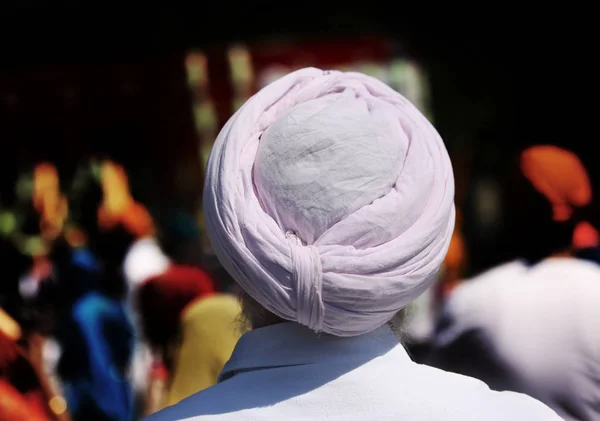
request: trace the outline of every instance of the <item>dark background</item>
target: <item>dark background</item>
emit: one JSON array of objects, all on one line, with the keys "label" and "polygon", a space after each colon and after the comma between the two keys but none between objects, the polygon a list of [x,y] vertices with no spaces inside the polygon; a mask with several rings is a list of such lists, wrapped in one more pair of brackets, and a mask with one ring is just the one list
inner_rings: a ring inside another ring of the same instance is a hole
[{"label": "dark background", "polygon": [[[16,172],[43,158],[53,160],[68,177],[78,159],[90,153],[105,153],[139,168],[132,173],[134,193],[144,203],[159,195],[164,205],[193,209],[196,204],[185,191],[181,191],[166,174],[177,170],[182,153],[197,157],[197,147],[182,59],[188,50],[199,47],[211,54],[231,42],[279,39],[308,39],[356,37],[378,34],[400,41],[406,54],[420,61],[429,77],[434,120],[451,153],[457,176],[457,204],[468,203],[472,180],[488,177],[501,183],[503,170],[519,149],[533,143],[554,143],[580,153],[595,181],[600,179],[596,162],[596,143],[594,91],[594,25],[591,12],[571,5],[558,8],[483,4],[477,7],[440,6],[430,2],[415,3],[353,2],[232,2],[223,1],[176,6],[170,4],[78,5],[74,2],[55,2],[51,7],[41,2],[22,2],[20,7],[4,7],[0,16],[0,90],[3,109],[0,113],[0,177],[2,201],[9,202]],[[62,84],[77,87],[79,95],[55,105],[56,88]],[[132,94],[132,101],[113,99],[123,97],[123,90]],[[142,182],[153,189],[134,190]],[[122,83],[124,73],[132,83]],[[20,101],[11,103],[13,93]]]}]

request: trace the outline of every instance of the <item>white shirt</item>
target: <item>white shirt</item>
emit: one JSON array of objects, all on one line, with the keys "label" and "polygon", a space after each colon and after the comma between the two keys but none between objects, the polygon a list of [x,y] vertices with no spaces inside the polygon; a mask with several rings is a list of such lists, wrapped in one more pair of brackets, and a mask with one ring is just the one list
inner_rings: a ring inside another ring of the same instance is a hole
[{"label": "white shirt", "polygon": [[[444,361],[443,354],[454,345],[470,336],[468,345],[462,347],[469,355],[463,355],[466,365],[457,371],[476,376],[489,383],[491,387],[499,387],[526,393],[548,404],[567,420],[600,420],[600,266],[594,263],[572,258],[551,258],[529,267],[519,261],[505,264],[464,283],[455,290],[447,305],[446,313],[437,337],[438,354],[442,354],[438,361]],[[453,369],[452,364],[447,361],[439,365],[447,369]],[[482,355],[486,356],[483,362],[475,363]]]},{"label": "white shirt", "polygon": [[303,326],[293,323],[284,323],[249,332],[240,339],[229,362],[225,366],[218,384],[150,417],[148,421],[202,420],[271,421],[302,420],[321,421],[376,421],[380,420],[403,421],[559,421],[559,417],[544,405],[522,394],[493,392],[478,380],[459,375],[448,373],[412,362],[389,327],[385,326],[365,335],[345,338],[324,334],[318,335]]}]

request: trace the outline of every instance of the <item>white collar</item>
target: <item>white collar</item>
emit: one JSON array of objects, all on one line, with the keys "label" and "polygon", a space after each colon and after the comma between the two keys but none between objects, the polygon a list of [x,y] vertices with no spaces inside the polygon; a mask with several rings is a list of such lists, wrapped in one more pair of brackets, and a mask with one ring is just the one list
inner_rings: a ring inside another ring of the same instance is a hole
[{"label": "white collar", "polygon": [[385,354],[395,348],[401,349],[404,358],[411,360],[389,327],[385,325],[373,331],[363,335],[351,337],[339,337],[327,334],[318,334],[299,324],[290,322],[286,322],[254,330],[243,335],[238,342],[230,359],[225,366],[219,378],[219,382],[226,380],[241,372],[253,371],[279,367],[306,365],[330,361],[334,363],[342,361],[368,361]]}]

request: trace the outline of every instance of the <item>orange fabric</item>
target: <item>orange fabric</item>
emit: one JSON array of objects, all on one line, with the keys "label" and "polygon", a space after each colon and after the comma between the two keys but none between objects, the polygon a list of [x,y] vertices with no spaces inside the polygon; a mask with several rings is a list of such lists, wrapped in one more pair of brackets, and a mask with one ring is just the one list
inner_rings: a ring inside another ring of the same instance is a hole
[{"label": "orange fabric", "polygon": [[101,185],[103,193],[103,199],[102,208],[107,216],[121,216],[129,207],[133,203],[133,199],[130,194],[128,179],[126,174],[122,166],[118,165],[111,161],[105,161],[102,166],[100,175],[101,179]]},{"label": "orange fabric", "polygon": [[466,258],[465,254],[466,254],[464,242],[463,238],[460,232],[455,230],[452,236],[448,252],[446,256],[444,264],[448,268],[454,268],[459,269],[464,265]]},{"label": "orange fabric", "polygon": [[19,356],[19,351],[18,346],[15,340],[0,330],[0,373],[13,363]]},{"label": "orange fabric", "polygon": [[43,163],[36,166],[34,170],[33,191],[33,197],[32,197],[34,208],[40,213],[40,228],[44,236],[55,238],[61,231],[68,214],[68,203],[66,197],[61,194],[58,171],[52,164],[47,163]]},{"label": "orange fabric", "polygon": [[530,181],[534,188],[546,197],[552,205],[554,221],[567,221],[572,215],[574,208],[582,207],[588,205],[593,197],[589,178],[587,172],[578,157],[572,152],[553,146],[537,146],[526,149],[521,156],[521,169],[526,178]]},{"label": "orange fabric", "polygon": [[5,380],[0,379],[0,421],[49,421],[53,419],[44,411],[44,403],[40,396],[35,392],[24,394],[20,392]]},{"label": "orange fabric", "polygon": [[120,224],[131,234],[138,238],[153,235],[155,231],[153,221],[150,214],[144,206],[134,201],[130,193],[128,179],[124,169],[120,166],[111,161],[104,161],[101,171],[101,184],[103,192],[103,202],[98,210],[98,219],[100,227],[107,230],[114,228]]}]

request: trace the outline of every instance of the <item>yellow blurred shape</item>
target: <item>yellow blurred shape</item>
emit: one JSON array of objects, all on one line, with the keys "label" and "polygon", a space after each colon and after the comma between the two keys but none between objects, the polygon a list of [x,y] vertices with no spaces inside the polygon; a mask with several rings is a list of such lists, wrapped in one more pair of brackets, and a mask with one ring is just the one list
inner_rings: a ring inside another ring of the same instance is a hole
[{"label": "yellow blurred shape", "polygon": [[67,408],[67,403],[65,399],[63,397],[59,396],[55,396],[50,399],[49,404],[50,408],[54,414],[59,415],[60,415],[66,412]]},{"label": "yellow blurred shape", "polygon": [[99,224],[102,228],[111,228],[116,222],[133,203],[133,199],[130,194],[128,180],[124,169],[119,165],[111,161],[105,161],[100,170],[101,185],[103,193],[103,201],[98,212]]},{"label": "yellow blurred shape", "polygon": [[41,163],[34,168],[32,200],[34,207],[40,214],[40,228],[44,236],[55,238],[61,231],[68,214],[68,203],[66,198],[60,193],[60,182],[58,172],[54,165],[47,163]]},{"label": "yellow blurred shape", "polygon": [[215,127],[217,123],[217,118],[216,111],[214,105],[211,101],[205,101],[201,103],[194,106],[194,113],[197,130],[201,131]]},{"label": "yellow blurred shape", "polygon": [[251,55],[248,49],[243,46],[234,46],[228,50],[228,57],[230,65],[231,75],[234,84],[238,89],[250,86],[254,77],[252,65]]},{"label": "yellow blurred shape", "polygon": [[207,84],[208,80],[207,67],[207,60],[205,55],[201,52],[191,52],[187,57],[185,62],[188,76],[188,81],[190,85],[203,85]]},{"label": "yellow blurred shape", "polygon": [[32,256],[42,256],[47,254],[48,250],[46,244],[42,238],[37,236],[33,236],[26,239],[24,243],[23,247],[25,254]]},{"label": "yellow blurred shape", "polygon": [[10,316],[0,308],[0,331],[9,338],[15,341],[19,340],[22,334],[21,329],[18,323]]}]

